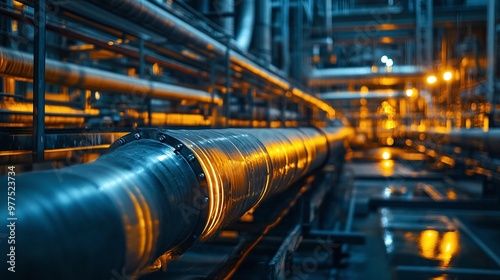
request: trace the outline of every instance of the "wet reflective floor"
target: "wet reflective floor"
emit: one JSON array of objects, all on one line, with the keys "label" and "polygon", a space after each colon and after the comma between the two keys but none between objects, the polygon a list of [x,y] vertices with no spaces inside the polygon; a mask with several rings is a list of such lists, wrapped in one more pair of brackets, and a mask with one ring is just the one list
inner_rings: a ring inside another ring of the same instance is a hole
[{"label": "wet reflective floor", "polygon": [[[428,200],[437,202],[458,200],[463,201],[480,198],[481,188],[480,181],[451,174],[433,171],[428,164],[417,157],[396,149],[383,148],[371,150],[353,155],[352,160],[347,164],[342,178],[345,188],[339,189],[336,197],[339,203],[353,199],[355,214],[352,222],[347,221],[339,227],[352,223],[350,230],[365,233],[368,240],[365,245],[348,246],[345,251],[349,254],[343,261],[346,267],[330,270],[327,278],[335,279],[500,279],[500,211],[471,210],[453,209],[415,206],[412,201]],[[389,199],[408,200],[407,205],[399,204],[395,207],[387,206],[374,209],[370,205],[370,200],[375,198],[382,200]],[[325,274],[318,272],[317,276],[324,279]],[[316,279],[313,274],[310,279]]]}]

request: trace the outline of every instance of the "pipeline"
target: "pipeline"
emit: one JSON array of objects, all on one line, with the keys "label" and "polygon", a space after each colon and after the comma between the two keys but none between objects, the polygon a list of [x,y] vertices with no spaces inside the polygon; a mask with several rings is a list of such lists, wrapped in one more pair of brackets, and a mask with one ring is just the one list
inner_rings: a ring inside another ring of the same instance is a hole
[{"label": "pipeline", "polygon": [[358,67],[336,68],[318,69],[312,70],[309,76],[309,86],[329,86],[333,85],[344,84],[348,81],[371,81],[378,80],[392,83],[396,81],[414,79],[422,79],[428,71],[425,68],[412,65],[403,65],[399,66],[393,66],[389,69],[385,67],[376,69],[369,67]]},{"label": "pipeline", "polygon": [[[145,80],[88,67],[62,62],[50,59],[46,59],[46,82],[51,84],[84,88],[106,92],[134,95],[135,96],[140,95],[146,98],[150,93],[153,98],[161,99],[192,100],[204,103],[212,103],[212,98],[210,93],[199,90],[186,88],[179,86],[149,81]],[[26,53],[12,50],[0,47],[0,75],[29,79],[33,79],[33,55]],[[222,104],[222,100],[215,95],[214,100],[215,104]]]},{"label": "pipeline", "polygon": [[[224,56],[227,50],[226,45],[205,34],[194,27],[176,17],[170,12],[160,8],[148,1],[140,0],[124,0],[120,1],[112,0],[90,0],[90,2],[115,13],[140,25],[164,34],[173,37],[186,43],[192,44],[202,49],[210,51],[219,56]],[[229,48],[229,54],[231,62],[242,67],[257,76],[269,82],[286,91],[291,91],[292,95],[312,106],[316,107],[325,112],[332,117],[335,116],[335,110],[327,103],[316,97],[306,93],[298,88],[294,88],[287,80],[272,72],[263,68],[238,52]],[[73,5],[85,5],[85,1],[79,1],[70,3]],[[58,4],[64,7],[65,2],[59,3],[54,0],[54,4]],[[237,45],[232,39],[230,45]]]},{"label": "pipeline", "polygon": [[[264,129],[164,130],[141,130],[121,138],[111,146],[111,151],[93,162],[63,169],[16,175],[16,235],[18,258],[16,265],[16,275],[23,279],[110,279],[114,273],[133,275],[154,262],[162,264],[180,255],[197,240],[204,241],[251,209],[259,206],[261,202],[282,191],[304,176],[323,167],[329,158],[342,153],[344,141],[353,132],[349,127],[318,129],[312,128]],[[7,207],[1,207],[1,216],[6,217]]]}]

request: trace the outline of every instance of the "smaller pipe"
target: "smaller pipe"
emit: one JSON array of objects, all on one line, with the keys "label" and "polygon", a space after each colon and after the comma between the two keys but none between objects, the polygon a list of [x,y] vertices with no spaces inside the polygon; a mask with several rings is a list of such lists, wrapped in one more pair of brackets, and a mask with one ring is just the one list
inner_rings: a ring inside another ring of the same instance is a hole
[{"label": "smaller pipe", "polygon": [[[66,86],[71,86],[95,90],[112,93],[130,94],[136,97],[142,97],[146,98],[148,94],[157,99],[192,100],[204,103],[211,103],[212,99],[209,93],[204,91],[140,79],[93,68],[58,61],[50,59],[46,59],[46,63],[45,74],[47,83]],[[33,56],[27,53],[4,48],[0,47],[0,75],[31,79],[33,78]],[[223,101],[216,95],[214,102],[220,105]]]}]

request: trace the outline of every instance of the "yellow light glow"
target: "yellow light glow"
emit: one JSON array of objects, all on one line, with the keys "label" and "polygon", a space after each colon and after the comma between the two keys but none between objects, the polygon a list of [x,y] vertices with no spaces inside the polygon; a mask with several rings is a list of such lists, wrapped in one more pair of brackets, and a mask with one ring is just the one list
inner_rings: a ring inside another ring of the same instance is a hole
[{"label": "yellow light glow", "polygon": [[408,89],[406,90],[406,94],[409,98],[410,97],[413,95],[413,89]]},{"label": "yellow light glow", "polygon": [[391,154],[390,153],[386,151],[387,152],[383,152],[382,154],[382,158],[385,160],[387,160],[391,158]]},{"label": "yellow light glow", "polygon": [[427,77],[427,83],[432,84],[434,84],[437,80],[437,78],[436,77],[432,75],[432,76]]},{"label": "yellow light glow", "polygon": [[452,73],[449,71],[445,72],[443,75],[443,79],[446,81],[448,81],[452,79]]},{"label": "yellow light glow", "polygon": [[369,90],[367,86],[363,86],[360,88],[360,92],[363,93],[368,93],[369,91]]},{"label": "yellow light glow", "polygon": [[394,143],[394,139],[392,137],[388,137],[386,143],[388,144],[386,145],[392,146]]},{"label": "yellow light glow", "polygon": [[435,230],[425,230],[421,232],[419,242],[420,255],[425,258],[430,259],[435,259],[436,255],[436,248],[438,244],[439,232]]},{"label": "yellow light glow", "polygon": [[95,94],[95,99],[98,100],[100,99],[100,95],[99,91],[96,91]]}]

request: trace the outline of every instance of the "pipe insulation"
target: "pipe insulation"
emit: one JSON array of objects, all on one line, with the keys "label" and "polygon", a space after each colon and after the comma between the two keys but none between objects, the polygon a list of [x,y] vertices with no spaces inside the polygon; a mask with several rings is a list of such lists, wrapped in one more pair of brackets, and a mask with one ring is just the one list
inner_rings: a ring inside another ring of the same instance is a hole
[{"label": "pipe insulation", "polygon": [[[60,169],[16,175],[16,216],[17,248],[16,275],[23,279],[111,279],[114,273],[133,275],[162,256],[178,257],[195,241],[208,239],[224,226],[233,221],[268,198],[284,190],[299,179],[324,166],[331,155],[342,154],[343,145],[352,130],[347,127],[320,129],[312,128],[264,129],[163,130],[145,129],[122,137],[110,147],[111,151],[91,163]],[[3,217],[7,216],[7,207],[2,207],[0,211]]]},{"label": "pipe insulation", "polygon": [[[209,92],[168,84],[145,80],[129,76],[117,74],[111,72],[50,59],[46,59],[46,77],[45,81],[50,84],[69,86],[102,91],[108,93],[116,93],[147,97],[150,93],[153,98],[161,99],[190,100],[198,101],[204,103],[212,103],[212,98]],[[0,75],[29,79],[33,79],[33,56],[27,53],[0,47]],[[222,99],[215,95],[214,100],[215,104],[222,104]]]}]

